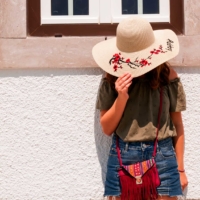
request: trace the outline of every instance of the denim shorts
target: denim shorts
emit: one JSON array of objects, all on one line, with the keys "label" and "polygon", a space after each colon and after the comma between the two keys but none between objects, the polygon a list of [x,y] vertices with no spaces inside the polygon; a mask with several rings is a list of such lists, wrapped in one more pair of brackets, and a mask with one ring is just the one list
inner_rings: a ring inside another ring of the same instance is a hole
[{"label": "denim shorts", "polygon": [[[157,189],[159,195],[166,195],[171,197],[174,196],[181,196],[182,192],[176,157],[174,149],[172,142],[172,138],[169,138],[158,141],[156,157],[155,158],[156,164],[161,182],[160,186]],[[151,158],[153,153],[154,141],[138,142],[125,142],[119,138],[119,144],[121,153],[122,163],[125,165],[129,165],[134,163],[143,161]],[[116,136],[114,133],[113,137],[108,160],[107,167],[104,196],[120,196],[121,192],[120,191],[120,183],[118,175],[119,163],[117,154],[116,149]]]}]

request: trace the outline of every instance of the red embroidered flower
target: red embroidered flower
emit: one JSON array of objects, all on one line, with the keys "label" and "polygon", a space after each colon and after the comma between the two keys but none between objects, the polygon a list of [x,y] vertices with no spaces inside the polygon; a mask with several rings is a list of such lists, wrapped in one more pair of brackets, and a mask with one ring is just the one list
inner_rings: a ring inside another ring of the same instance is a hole
[{"label": "red embroidered flower", "polygon": [[147,66],[145,65],[149,64],[147,60],[146,59],[142,59],[140,62],[140,64],[143,66]]},{"label": "red embroidered flower", "polygon": [[118,58],[120,58],[120,54],[114,54],[113,57]]},{"label": "red embroidered flower", "polygon": [[128,58],[126,61],[126,63],[130,63],[130,59]]},{"label": "red embroidered flower", "polygon": [[118,66],[116,65],[113,66],[114,71],[117,71]]},{"label": "red embroidered flower", "polygon": [[159,54],[160,52],[160,50],[153,49],[155,50],[149,52],[152,54]]},{"label": "red embroidered flower", "polygon": [[119,54],[115,54],[113,55],[114,59],[113,63],[118,63],[120,59],[120,52]]},{"label": "red embroidered flower", "polygon": [[120,55],[116,53],[112,56],[114,57],[118,57]]}]

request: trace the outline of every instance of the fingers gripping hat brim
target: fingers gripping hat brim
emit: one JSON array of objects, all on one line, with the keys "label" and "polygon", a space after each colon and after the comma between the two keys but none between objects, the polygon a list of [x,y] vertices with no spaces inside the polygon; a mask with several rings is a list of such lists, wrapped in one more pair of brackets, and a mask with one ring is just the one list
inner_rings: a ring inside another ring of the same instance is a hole
[{"label": "fingers gripping hat brim", "polygon": [[151,45],[144,49],[136,52],[125,52],[121,51],[117,48],[116,41],[116,37],[114,38],[103,41],[95,45],[92,50],[92,54],[96,62],[102,69],[108,73],[117,77],[127,72],[131,74],[134,78],[142,75],[146,73],[155,68],[161,64],[173,58],[178,54],[179,50],[179,43],[178,38],[174,32],[170,30],[166,29],[164,30],[159,30],[153,31],[155,37],[155,41]]}]

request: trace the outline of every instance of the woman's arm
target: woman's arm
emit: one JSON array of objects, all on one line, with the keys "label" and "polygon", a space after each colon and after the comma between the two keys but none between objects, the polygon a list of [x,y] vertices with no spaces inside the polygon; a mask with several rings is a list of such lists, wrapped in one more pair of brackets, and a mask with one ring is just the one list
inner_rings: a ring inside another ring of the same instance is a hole
[{"label": "woman's arm", "polygon": [[[178,166],[178,168],[180,175],[180,181],[181,183],[182,189],[183,191],[188,184],[188,182],[186,174],[184,170],[185,170],[184,165],[184,145],[185,141],[184,134],[184,129],[182,121],[182,117],[181,112],[171,112],[170,114],[171,118],[176,130],[177,134],[177,136],[173,138],[174,147],[175,149]],[[178,76],[175,70],[171,68],[170,69],[169,80],[172,80],[178,77]]]},{"label": "woman's arm", "polygon": [[[184,130],[182,121],[182,117],[181,112],[172,112],[171,114],[170,112],[171,118],[176,129],[177,135],[173,140],[174,144],[174,146],[176,154],[178,166],[178,170],[180,171],[184,171],[185,170],[184,165],[184,141],[185,143],[184,134]],[[180,179],[182,188],[184,191],[184,189],[188,184],[187,176],[186,176],[185,172],[180,172]]]},{"label": "woman's arm", "polygon": [[126,73],[117,79],[115,83],[115,88],[118,93],[118,96],[115,101],[111,108],[108,110],[102,110],[101,113],[100,117],[100,121],[103,131],[106,135],[110,135],[114,132],[117,127],[120,120],[123,114],[127,101],[129,97],[128,93],[128,89],[132,82],[132,78],[130,74]]}]

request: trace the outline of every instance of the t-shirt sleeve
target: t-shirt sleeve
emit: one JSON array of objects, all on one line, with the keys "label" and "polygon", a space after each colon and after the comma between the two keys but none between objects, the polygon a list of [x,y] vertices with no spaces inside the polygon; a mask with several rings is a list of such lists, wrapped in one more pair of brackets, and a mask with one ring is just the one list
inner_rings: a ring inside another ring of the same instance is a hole
[{"label": "t-shirt sleeve", "polygon": [[98,93],[97,98],[96,108],[100,110],[106,110],[110,109],[110,108],[113,104],[117,96],[117,93],[114,88],[112,88],[110,84],[106,79],[107,78],[103,78],[101,81]]},{"label": "t-shirt sleeve", "polygon": [[170,108],[170,112],[178,112],[186,110],[186,98],[183,86],[179,78],[177,78],[175,79],[171,81],[170,80],[169,88],[169,92]]}]

